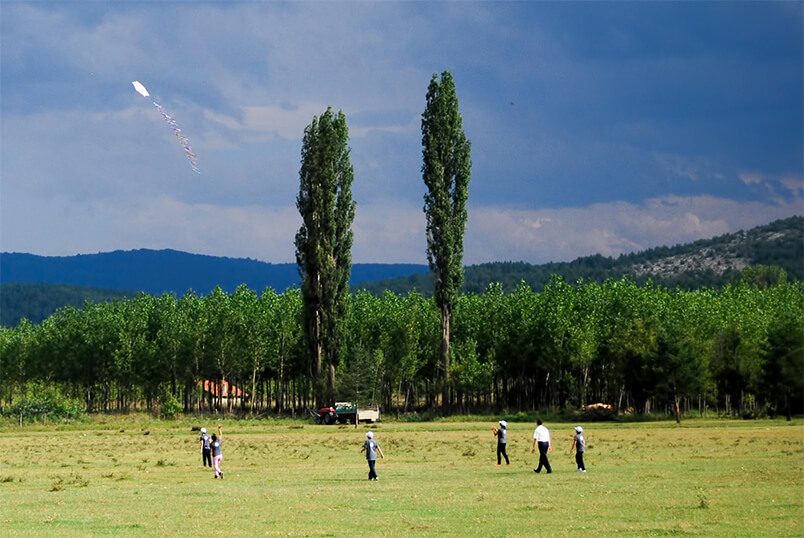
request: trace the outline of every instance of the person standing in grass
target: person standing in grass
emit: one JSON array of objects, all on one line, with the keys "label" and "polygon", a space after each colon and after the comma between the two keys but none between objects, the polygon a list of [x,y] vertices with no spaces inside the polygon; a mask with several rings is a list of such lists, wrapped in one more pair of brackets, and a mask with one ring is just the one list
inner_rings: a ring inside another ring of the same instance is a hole
[{"label": "person standing in grass", "polygon": [[222,425],[218,425],[218,435],[213,434],[211,440],[211,447],[213,462],[214,473],[214,478],[224,478],[224,473],[220,468],[220,464],[222,460]]},{"label": "person standing in grass", "polygon": [[532,453],[536,451],[537,443],[540,455],[538,467],[534,471],[539,474],[544,466],[546,473],[550,474],[552,471],[547,455],[552,449],[550,439],[550,432],[543,424],[542,419],[537,419],[537,428],[535,429],[532,449]]},{"label": "person standing in grass", "polygon": [[366,452],[366,456],[369,467],[368,480],[379,480],[375,470],[375,465],[378,453],[382,459],[384,459],[384,455],[378,443],[374,439],[374,433],[370,431],[366,434],[367,438],[360,452]]},{"label": "person standing in grass", "polygon": [[509,457],[507,456],[506,447],[507,421],[501,419],[499,422],[499,429],[492,425],[492,430],[497,439],[497,466],[501,466],[501,457],[504,456],[507,465],[510,464]]},{"label": "person standing in grass", "polygon": [[204,467],[207,467],[207,463],[211,469],[212,465],[211,452],[210,446],[211,442],[211,437],[207,433],[207,429],[202,427],[200,431],[201,434],[200,439],[200,448],[202,456],[202,463]]},{"label": "person standing in grass", "polygon": [[586,472],[583,456],[586,448],[586,441],[583,435],[583,428],[580,426],[575,426],[575,434],[570,454],[574,448],[576,452],[575,460],[576,459],[577,468],[578,472]]}]

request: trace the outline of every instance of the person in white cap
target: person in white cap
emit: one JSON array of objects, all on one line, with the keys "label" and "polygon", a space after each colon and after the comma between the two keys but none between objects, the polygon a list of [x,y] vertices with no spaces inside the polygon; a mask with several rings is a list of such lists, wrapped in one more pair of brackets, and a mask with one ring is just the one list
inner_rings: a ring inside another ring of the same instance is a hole
[{"label": "person in white cap", "polygon": [[382,459],[384,459],[384,455],[378,443],[373,439],[374,435],[370,430],[366,435],[367,438],[360,452],[366,452],[366,456],[369,467],[368,480],[379,480],[375,470],[375,465],[378,452]]},{"label": "person in white cap", "polygon": [[212,465],[212,462],[210,446],[211,439],[207,432],[206,428],[201,427],[200,432],[201,433],[200,440],[200,449],[202,456],[202,464],[205,468],[208,465],[211,469]]},{"label": "person in white cap", "polygon": [[507,456],[506,447],[507,421],[501,419],[499,422],[499,429],[492,425],[492,430],[498,441],[497,444],[497,466],[501,466],[501,456],[504,456],[507,465],[510,464],[509,457]]},{"label": "person in white cap", "polygon": [[583,435],[583,428],[579,425],[574,428],[576,433],[573,439],[573,443],[570,452],[574,449],[576,452],[575,460],[576,458],[577,468],[578,472],[586,472],[583,456],[586,448],[586,441]]}]

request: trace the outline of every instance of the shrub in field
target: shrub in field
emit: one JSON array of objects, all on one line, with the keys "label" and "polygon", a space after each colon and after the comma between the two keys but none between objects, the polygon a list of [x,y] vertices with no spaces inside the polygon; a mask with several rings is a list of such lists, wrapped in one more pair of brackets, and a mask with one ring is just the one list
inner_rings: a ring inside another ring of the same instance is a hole
[{"label": "shrub in field", "polygon": [[169,392],[162,396],[161,401],[160,412],[163,418],[172,419],[181,413],[183,408],[181,402]]},{"label": "shrub in field", "polygon": [[78,419],[84,416],[85,412],[84,404],[80,400],[62,398],[53,391],[42,391],[38,393],[34,392],[11,406],[5,409],[3,414],[12,417],[19,417],[20,425],[27,420],[47,422],[49,420],[65,420]]}]

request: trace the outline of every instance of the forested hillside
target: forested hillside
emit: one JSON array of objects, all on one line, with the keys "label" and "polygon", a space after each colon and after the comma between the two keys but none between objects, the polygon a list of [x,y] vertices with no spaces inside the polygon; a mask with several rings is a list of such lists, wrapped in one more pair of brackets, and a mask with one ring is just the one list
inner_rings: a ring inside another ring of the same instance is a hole
[{"label": "forested hillside", "polygon": [[[296,264],[271,264],[256,260],[206,256],[170,250],[140,250],[62,257],[48,257],[16,253],[0,253],[0,326],[16,326],[23,317],[34,323],[39,323],[61,306],[81,306],[85,300],[103,302],[124,296],[132,297],[141,292],[156,295],[168,293],[180,296],[189,291],[204,295],[219,287],[226,292],[232,292],[242,284],[260,292],[267,288],[281,291],[298,285],[300,281]],[[351,284],[357,286],[363,282],[427,271],[427,266],[419,264],[353,264]]]},{"label": "forested hillside", "polygon": [[13,283],[0,285],[0,326],[11,327],[15,326],[24,318],[35,324],[40,323],[58,309],[67,306],[82,307],[87,300],[93,303],[103,303],[126,297],[131,298],[136,296],[137,292],[125,292],[118,290],[52,284]]},{"label": "forested hillside", "polygon": [[[520,262],[497,262],[466,267],[463,292],[483,293],[490,283],[500,283],[506,292],[512,291],[523,281],[536,291],[542,290],[553,275],[558,275],[568,282],[576,282],[580,279],[601,283],[608,279],[630,278],[639,283],[650,281],[666,287],[691,290],[703,287],[719,288],[737,278],[741,269],[749,265],[777,266],[785,271],[789,280],[804,281],[804,217],[793,217],[748,230],[672,247],[659,247],[614,258],[596,255],[579,258],[571,262],[536,265]],[[398,293],[406,293],[414,289],[428,297],[432,292],[432,275],[425,273],[367,283],[360,287],[376,294],[388,290]]]}]

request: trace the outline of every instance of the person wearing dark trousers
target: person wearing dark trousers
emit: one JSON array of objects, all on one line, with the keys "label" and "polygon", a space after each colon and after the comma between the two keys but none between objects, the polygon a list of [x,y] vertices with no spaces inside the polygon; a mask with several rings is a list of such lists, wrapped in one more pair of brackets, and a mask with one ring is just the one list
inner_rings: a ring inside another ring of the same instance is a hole
[{"label": "person wearing dark trousers", "polygon": [[576,426],[575,431],[576,433],[573,439],[573,443],[570,454],[574,448],[576,452],[576,463],[578,472],[586,473],[586,471],[583,457],[586,449],[586,440],[582,433],[584,429],[580,426]]},{"label": "person wearing dark trousers", "polygon": [[552,449],[550,439],[550,432],[543,424],[542,419],[537,419],[537,428],[535,429],[532,449],[532,453],[536,451],[537,443],[540,455],[538,467],[534,471],[539,474],[544,466],[546,473],[550,474],[552,471],[547,455]]},{"label": "person wearing dark trousers", "polygon": [[379,480],[375,470],[375,466],[378,452],[382,459],[384,459],[384,455],[378,443],[372,438],[374,437],[373,432],[369,432],[366,434],[367,438],[360,452],[366,452],[366,456],[369,467],[368,480]]},{"label": "person wearing dark trousers", "polygon": [[212,461],[210,445],[211,441],[210,437],[207,433],[206,428],[201,428],[200,444],[200,448],[202,456],[202,463],[204,467],[212,467]]},{"label": "person wearing dark trousers", "polygon": [[492,431],[498,440],[497,445],[497,466],[501,466],[501,457],[504,457],[507,465],[510,464],[509,457],[507,456],[506,447],[507,422],[504,420],[500,420],[499,423],[500,428],[498,429],[492,425]]}]

